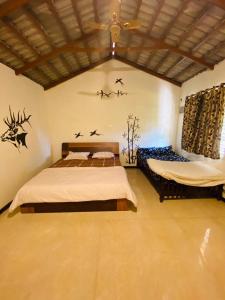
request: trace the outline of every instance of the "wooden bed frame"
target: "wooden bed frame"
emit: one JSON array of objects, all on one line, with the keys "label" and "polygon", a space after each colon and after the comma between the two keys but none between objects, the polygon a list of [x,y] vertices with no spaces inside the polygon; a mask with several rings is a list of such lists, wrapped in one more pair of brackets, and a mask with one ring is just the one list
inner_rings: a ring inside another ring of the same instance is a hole
[{"label": "wooden bed frame", "polygon": [[[58,212],[66,212],[89,211],[124,211],[128,210],[129,204],[128,206],[129,201],[126,199],[111,199],[113,200],[99,201],[72,202],[64,202],[60,203],[56,202],[48,203],[29,203],[21,205],[20,208],[21,212],[23,213]],[[69,151],[78,152],[89,152],[92,154],[99,151],[108,151],[112,152],[119,157],[119,143],[115,142],[96,142],[94,143],[62,143],[62,158],[64,158],[68,155]]]},{"label": "wooden bed frame", "polygon": [[173,180],[168,180],[155,173],[147,166],[143,166],[143,164],[137,158],[137,165],[147,177],[154,187],[159,195],[160,202],[163,202],[164,200],[181,199],[189,199],[212,198],[216,198],[219,200],[223,200],[222,195],[223,185],[219,185],[211,187],[202,187],[190,186],[178,183]]}]

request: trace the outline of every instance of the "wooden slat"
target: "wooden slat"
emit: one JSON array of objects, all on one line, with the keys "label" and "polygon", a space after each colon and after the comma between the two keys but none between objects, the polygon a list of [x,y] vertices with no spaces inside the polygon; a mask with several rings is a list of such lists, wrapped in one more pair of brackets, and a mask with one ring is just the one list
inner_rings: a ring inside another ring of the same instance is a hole
[{"label": "wooden slat", "polygon": [[[133,18],[136,19],[138,18],[138,13],[139,15],[140,8],[142,4],[142,0],[138,0],[137,3],[135,13]],[[128,38],[126,45],[129,46],[130,43],[132,38],[132,35],[129,35]],[[125,56],[129,55],[128,54],[128,52],[126,52]]]},{"label": "wooden slat", "polygon": [[195,65],[195,63],[192,63],[190,64],[183,69],[178,72],[179,73],[175,74],[176,75],[172,77],[177,78],[184,73],[185,73],[189,70],[193,68]]},{"label": "wooden slat", "polygon": [[121,56],[116,55],[115,58],[120,61],[135,68],[143,71],[148,74],[152,75],[161,79],[169,82],[180,87],[181,85],[181,83],[177,81],[166,77],[166,76],[159,74],[156,72],[149,69],[145,67],[130,61],[125,58],[119,57]]},{"label": "wooden slat", "polygon": [[[207,0],[207,2],[208,2],[221,8],[225,10],[225,1],[223,0]],[[205,2],[205,1],[201,0],[204,2]]]},{"label": "wooden slat", "polygon": [[[150,35],[154,26],[155,23],[158,17],[165,2],[165,0],[159,0],[158,3],[158,5],[154,15],[149,24],[149,28],[147,34],[148,35]],[[151,58],[151,53],[146,63],[146,65],[147,67],[149,63]],[[138,59],[139,61],[140,53],[135,60],[137,64]],[[143,38],[142,45],[142,47],[145,43],[145,38]]]},{"label": "wooden slat", "polygon": [[69,35],[66,28],[59,15],[54,5],[54,2],[51,0],[46,0],[47,3],[49,8],[55,19],[56,20],[59,27],[62,33],[65,40],[65,41],[69,42],[70,40]]},{"label": "wooden slat", "polygon": [[[207,5],[207,6],[203,8],[194,20],[188,27],[184,32],[179,38],[177,43],[177,47],[180,47],[185,40],[190,36],[194,29],[202,20],[207,14],[208,13],[211,6]],[[155,68],[157,72],[160,68],[164,63],[167,59],[171,53],[169,50],[162,60],[160,60],[160,61]]]},{"label": "wooden slat", "polygon": [[25,6],[23,10],[23,11],[28,19],[32,24],[37,32],[42,36],[45,41],[45,43],[49,45],[50,47],[54,47],[53,43],[51,42],[49,37],[45,29],[44,28],[43,24],[40,23],[37,17],[33,11],[29,6]]},{"label": "wooden slat", "polygon": [[[50,39],[43,25],[43,24],[40,23],[37,17],[30,7],[26,6],[24,9],[24,12],[26,16],[35,28],[38,33],[42,36],[45,41],[45,42],[51,49],[51,50],[55,48],[55,46],[53,42]],[[70,66],[62,55],[60,55],[59,58],[61,61],[65,69],[70,73],[71,69],[71,66]]]},{"label": "wooden slat", "polygon": [[0,4],[0,18],[8,15],[14,11],[18,9],[24,5],[30,2],[32,0],[7,0],[9,1],[4,2],[6,3]]},{"label": "wooden slat", "polygon": [[218,31],[222,29],[223,28],[225,28],[225,18],[223,19],[208,33],[199,41],[197,43],[191,50],[193,52],[194,52],[199,49],[202,45],[203,44],[209,40],[210,38],[214,37],[214,35],[218,33]]},{"label": "wooden slat", "polygon": [[0,48],[1,48],[5,51],[9,53],[9,54],[13,56],[18,60],[23,63],[24,63],[24,58],[10,47],[11,46],[5,45],[1,40],[0,43]]},{"label": "wooden slat", "polygon": [[[47,61],[56,57],[61,54],[69,51],[72,52],[74,52],[72,51],[70,51],[80,44],[80,42],[82,42],[84,38],[87,39],[93,37],[94,34],[92,33],[88,33],[90,34],[86,34],[85,37],[77,39],[75,42],[69,43],[61,47],[55,48],[52,51],[45,55],[40,56],[38,59],[32,62],[25,64],[23,67],[16,70],[16,75],[21,74],[27,70],[39,65]],[[75,52],[75,49],[74,51]]]},{"label": "wooden slat", "polygon": [[214,67],[214,66],[206,62],[204,59],[196,57],[190,52],[187,52],[182,50],[177,47],[172,46],[166,43],[162,40],[153,38],[154,37],[150,37],[144,33],[141,32],[136,30],[133,30],[133,32],[139,36],[143,36],[142,37],[154,42],[161,46],[161,49],[166,49],[170,50],[175,53],[179,54],[192,60],[199,64],[206,66],[208,68],[213,69]]},{"label": "wooden slat", "polygon": [[68,80],[73,78],[73,77],[77,76],[94,68],[100,65],[105,62],[109,61],[111,58],[111,56],[109,56],[99,61],[81,69],[72,73],[67,76],[66,76],[59,80],[45,87],[45,90],[47,90],[60,84]]},{"label": "wooden slat", "polygon": [[38,55],[37,51],[28,41],[23,35],[22,33],[18,31],[18,30],[11,22],[8,17],[4,17],[3,19],[2,17],[2,21],[4,25],[7,29],[9,31],[27,48],[37,57]]},{"label": "wooden slat", "polygon": [[[22,33],[18,31],[18,29],[14,26],[12,24],[8,18],[7,17],[3,17],[5,18],[2,18],[2,22],[4,22],[4,26],[6,26],[8,30],[9,30],[15,35],[17,39],[21,41],[21,43],[31,51],[36,58],[37,59],[39,59],[41,57],[40,54],[37,49],[32,46],[28,40],[24,37]],[[48,64],[48,66],[54,74],[55,73],[59,78],[61,75],[57,70],[52,64]],[[26,63],[24,60],[24,64]]]},{"label": "wooden slat", "polygon": [[[16,70],[16,75],[20,74],[24,72],[29,69],[30,69],[47,61],[57,56],[62,53],[68,52],[72,53],[80,52],[78,53],[89,52],[112,52],[113,50],[114,49],[110,47],[92,47],[86,48],[77,46],[77,43],[70,43],[58,48],[55,48],[53,52],[51,52],[48,54],[40,56],[38,59],[25,65],[25,66]],[[198,63],[207,67],[208,68],[213,69],[213,65],[209,64],[202,59],[195,57],[191,54],[180,49],[175,47],[173,47],[163,42],[158,41],[155,45],[146,47],[118,47],[114,48],[116,52],[116,53],[130,51],[130,52],[135,51],[148,51],[164,49],[170,49],[170,50],[187,57]]]},{"label": "wooden slat", "polygon": [[[214,29],[209,32],[211,33],[206,34],[201,41],[196,44],[194,48],[191,49],[191,52],[193,52],[195,51],[204,43],[211,37],[215,34],[216,34],[219,29],[224,26],[225,26],[225,19],[224,19],[218,23],[216,27],[214,27]],[[166,71],[165,75],[167,75],[173,68],[182,63],[186,59],[183,57],[181,58],[172,66]]]},{"label": "wooden slat", "polygon": [[[164,31],[161,37],[159,38],[164,39],[165,39],[168,34],[169,34],[171,30],[178,20],[183,13],[183,12],[188,6],[190,2],[190,0],[184,0],[181,5],[177,11],[176,14],[171,20]],[[168,53],[165,53],[164,57],[160,59],[160,61],[155,65],[154,70],[157,71],[161,66],[163,62],[163,59],[168,56],[169,51],[166,52]],[[152,58],[153,60],[153,57]]]},{"label": "wooden slat", "polygon": [[[77,0],[71,0],[74,13],[76,19],[81,33],[82,38],[84,35],[84,33],[81,20],[80,16],[78,12],[77,4]],[[91,57],[88,51],[87,54],[86,52],[88,59],[90,65],[92,61],[91,62]],[[84,40],[84,43],[83,41],[85,47],[87,47],[88,46],[86,40]]]}]

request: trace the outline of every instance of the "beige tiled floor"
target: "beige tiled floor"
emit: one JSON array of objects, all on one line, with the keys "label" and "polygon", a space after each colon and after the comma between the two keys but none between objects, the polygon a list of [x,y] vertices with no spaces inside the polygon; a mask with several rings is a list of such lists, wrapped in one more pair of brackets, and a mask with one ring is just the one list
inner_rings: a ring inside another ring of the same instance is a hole
[{"label": "beige tiled floor", "polygon": [[48,214],[36,214],[22,215],[18,213],[12,217],[8,217],[7,212],[0,216],[0,300],[7,300],[112,300],[225,300],[225,203],[213,199],[203,200],[172,200],[160,203],[156,193],[142,173],[135,169],[129,169],[128,173],[131,184],[139,200],[138,212],[116,212],[70,213]]}]

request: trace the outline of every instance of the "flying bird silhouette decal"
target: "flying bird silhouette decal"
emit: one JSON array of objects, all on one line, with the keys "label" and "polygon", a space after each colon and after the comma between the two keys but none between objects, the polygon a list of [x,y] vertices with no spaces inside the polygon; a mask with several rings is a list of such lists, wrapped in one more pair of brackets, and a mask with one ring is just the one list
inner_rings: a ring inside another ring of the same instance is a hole
[{"label": "flying bird silhouette decal", "polygon": [[90,132],[90,136],[94,136],[94,135],[98,136],[103,135],[98,133],[97,134],[97,130],[92,131]]},{"label": "flying bird silhouette decal", "polygon": [[111,92],[107,93],[102,90],[98,91],[97,90],[97,95],[100,95],[102,99],[104,96],[108,98],[109,98],[111,94]]},{"label": "flying bird silhouette decal", "polygon": [[122,80],[122,78],[118,78],[117,80],[116,78],[115,84],[120,83],[121,85],[125,85],[124,84]]},{"label": "flying bird silhouette decal", "polygon": [[74,133],[75,137],[76,138],[78,138],[84,135],[81,135],[80,131],[79,133]]}]

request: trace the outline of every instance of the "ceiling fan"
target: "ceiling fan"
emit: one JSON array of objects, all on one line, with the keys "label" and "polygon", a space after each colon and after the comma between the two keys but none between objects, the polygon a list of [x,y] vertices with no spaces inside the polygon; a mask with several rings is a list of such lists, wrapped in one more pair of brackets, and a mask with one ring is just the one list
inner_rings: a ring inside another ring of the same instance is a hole
[{"label": "ceiling fan", "polygon": [[112,1],[111,10],[111,20],[107,23],[99,23],[95,22],[89,23],[90,27],[94,29],[101,30],[110,31],[112,43],[116,43],[119,42],[120,38],[120,34],[121,30],[130,30],[137,29],[141,27],[141,22],[138,20],[133,20],[125,21],[120,19],[120,7],[121,1],[119,0],[114,0],[116,1]]}]

